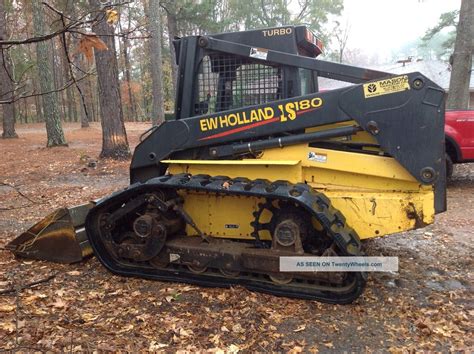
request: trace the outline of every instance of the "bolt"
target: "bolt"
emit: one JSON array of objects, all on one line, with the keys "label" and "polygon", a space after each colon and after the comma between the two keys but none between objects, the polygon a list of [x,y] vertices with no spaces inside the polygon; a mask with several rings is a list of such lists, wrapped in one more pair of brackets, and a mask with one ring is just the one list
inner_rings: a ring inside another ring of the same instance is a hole
[{"label": "bolt", "polygon": [[426,167],[421,170],[421,176],[424,182],[428,183],[429,182],[433,181],[433,180],[435,177],[435,171],[430,167]]},{"label": "bolt", "polygon": [[417,89],[421,89],[423,86],[423,81],[420,79],[415,79],[413,83],[414,88]]},{"label": "bolt", "polygon": [[202,37],[200,38],[199,38],[198,42],[199,46],[203,47],[207,47],[208,43],[208,39],[206,37]]},{"label": "bolt", "polygon": [[369,121],[367,124],[367,130],[373,135],[377,135],[380,131],[376,122],[374,121]]},{"label": "bolt", "polygon": [[426,171],[424,172],[423,173],[423,177],[426,179],[431,179],[433,175],[430,171]]}]

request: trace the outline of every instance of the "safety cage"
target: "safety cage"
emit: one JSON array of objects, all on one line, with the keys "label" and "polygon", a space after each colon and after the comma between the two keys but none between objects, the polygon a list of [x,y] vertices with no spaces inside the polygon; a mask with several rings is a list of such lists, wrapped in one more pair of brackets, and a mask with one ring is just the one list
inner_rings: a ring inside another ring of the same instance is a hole
[{"label": "safety cage", "polygon": [[275,101],[281,99],[284,82],[284,72],[280,67],[267,65],[242,58],[234,56],[216,55],[206,55],[200,63],[196,83],[197,87],[196,92],[197,96],[194,110],[196,115],[208,114],[242,107],[255,105]]}]

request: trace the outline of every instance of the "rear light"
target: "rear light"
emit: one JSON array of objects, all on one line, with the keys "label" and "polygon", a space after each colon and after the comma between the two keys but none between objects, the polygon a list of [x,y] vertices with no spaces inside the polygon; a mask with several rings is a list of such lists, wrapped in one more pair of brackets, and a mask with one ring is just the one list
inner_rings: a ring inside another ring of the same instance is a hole
[{"label": "rear light", "polygon": [[317,37],[316,41],[316,45],[320,50],[322,52],[324,48],[324,46],[323,42],[319,39]]},{"label": "rear light", "polygon": [[323,42],[318,38],[309,30],[306,27],[305,34],[306,41],[315,46],[319,49],[319,53],[323,51]]}]

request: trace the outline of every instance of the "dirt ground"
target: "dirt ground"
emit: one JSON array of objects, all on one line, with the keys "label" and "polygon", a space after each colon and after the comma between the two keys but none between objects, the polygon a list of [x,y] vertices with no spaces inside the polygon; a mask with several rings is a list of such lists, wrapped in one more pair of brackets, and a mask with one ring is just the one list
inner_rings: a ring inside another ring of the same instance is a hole
[{"label": "dirt ground", "polygon": [[[285,298],[250,292],[242,288],[216,289],[113,276],[93,258],[76,265],[62,265],[15,259],[7,250],[0,250],[0,350],[21,349],[26,351],[163,350],[167,351],[207,349],[214,351],[295,351],[329,352],[373,350],[391,351],[420,349],[441,351],[454,350],[473,351],[473,266],[474,164],[455,165],[454,177],[448,188],[448,212],[437,216],[435,224],[423,229],[365,242],[368,255],[400,256],[400,273],[371,273],[364,295],[351,305],[338,306]],[[118,162],[97,160],[101,144],[100,125],[83,130],[73,123],[65,126],[69,147],[45,149],[45,133],[42,125],[19,126],[17,140],[0,140],[0,248],[56,207],[71,205],[98,198],[127,185],[129,161]],[[139,136],[149,124],[126,124],[131,146],[136,146]],[[23,285],[52,276],[50,280],[21,290]],[[11,287],[20,290],[6,293]]]}]

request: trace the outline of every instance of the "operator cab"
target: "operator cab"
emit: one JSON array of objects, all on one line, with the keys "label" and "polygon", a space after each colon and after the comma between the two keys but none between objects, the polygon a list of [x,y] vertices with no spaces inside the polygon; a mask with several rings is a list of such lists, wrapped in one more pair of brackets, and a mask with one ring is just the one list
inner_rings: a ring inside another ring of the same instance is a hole
[{"label": "operator cab", "polygon": [[224,33],[208,36],[214,39],[224,41],[235,52],[240,51],[239,45],[251,46],[250,57],[246,51],[244,56],[224,53],[203,48],[199,44],[199,40],[206,37],[193,36],[181,38],[174,42],[179,72],[178,92],[175,111],[177,119],[209,114],[249,106],[265,103],[287,98],[318,92],[317,77],[317,72],[306,69],[274,64],[266,61],[268,50],[294,54],[307,57],[315,58],[322,53],[322,42],[308,29],[304,26],[286,26],[275,28],[229,33]]}]

